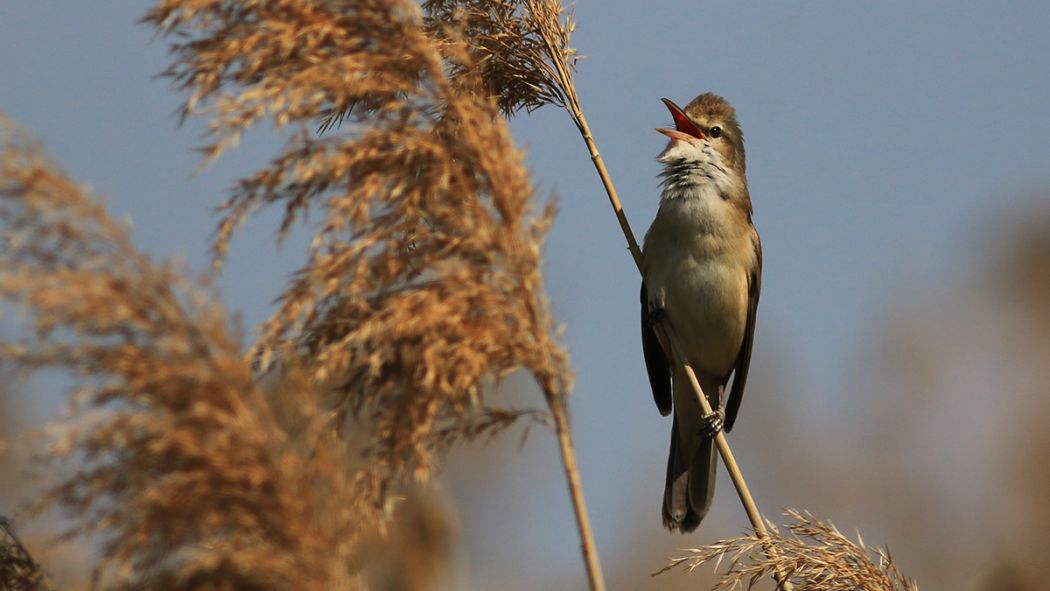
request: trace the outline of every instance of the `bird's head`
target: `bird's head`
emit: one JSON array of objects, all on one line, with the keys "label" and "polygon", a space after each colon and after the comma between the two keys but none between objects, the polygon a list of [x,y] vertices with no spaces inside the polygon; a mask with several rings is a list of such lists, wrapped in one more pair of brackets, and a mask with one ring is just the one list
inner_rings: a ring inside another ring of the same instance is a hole
[{"label": "bird's head", "polygon": [[715,160],[719,164],[743,174],[745,170],[745,156],[742,132],[736,118],[734,108],[723,98],[712,93],[704,93],[692,100],[684,110],[668,99],[662,99],[673,117],[675,129],[660,128],[656,130],[672,140],[658,159],[665,164],[686,161],[704,162]]}]

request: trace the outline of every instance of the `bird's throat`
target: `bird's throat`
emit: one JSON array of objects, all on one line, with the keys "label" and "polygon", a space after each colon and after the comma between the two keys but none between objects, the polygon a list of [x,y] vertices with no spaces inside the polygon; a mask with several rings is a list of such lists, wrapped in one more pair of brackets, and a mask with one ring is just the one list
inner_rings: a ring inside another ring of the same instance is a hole
[{"label": "bird's throat", "polygon": [[674,199],[714,195],[728,199],[738,192],[743,185],[740,180],[738,172],[726,165],[720,153],[708,142],[699,143],[672,141],[657,160],[665,166],[661,173],[662,199]]}]

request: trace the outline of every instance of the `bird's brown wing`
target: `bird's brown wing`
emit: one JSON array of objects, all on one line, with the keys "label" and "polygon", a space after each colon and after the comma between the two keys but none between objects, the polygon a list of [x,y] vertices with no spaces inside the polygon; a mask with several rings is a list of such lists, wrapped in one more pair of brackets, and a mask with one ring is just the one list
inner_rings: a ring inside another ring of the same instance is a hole
[{"label": "bird's brown wing", "polygon": [[641,321],[642,343],[643,352],[653,396],[661,415],[666,416],[672,411],[672,397],[670,365],[663,349],[653,329],[650,325],[647,292],[643,281],[640,294],[641,306]]},{"label": "bird's brown wing", "polygon": [[761,244],[757,231],[751,236],[756,254],[756,263],[749,276],[749,300],[745,331],[743,340],[734,369],[733,385],[726,406],[724,425],[725,432],[730,431],[736,419],[742,400],[750,363],[754,338],[757,310],[761,289],[762,253]]}]

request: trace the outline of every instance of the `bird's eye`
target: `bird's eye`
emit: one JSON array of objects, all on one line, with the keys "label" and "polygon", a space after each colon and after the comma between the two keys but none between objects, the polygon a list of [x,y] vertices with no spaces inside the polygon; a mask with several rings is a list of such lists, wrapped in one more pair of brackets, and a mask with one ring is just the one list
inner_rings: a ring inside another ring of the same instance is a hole
[{"label": "bird's eye", "polygon": [[713,138],[720,138],[723,134],[723,129],[719,126],[714,126],[709,129],[708,135]]}]

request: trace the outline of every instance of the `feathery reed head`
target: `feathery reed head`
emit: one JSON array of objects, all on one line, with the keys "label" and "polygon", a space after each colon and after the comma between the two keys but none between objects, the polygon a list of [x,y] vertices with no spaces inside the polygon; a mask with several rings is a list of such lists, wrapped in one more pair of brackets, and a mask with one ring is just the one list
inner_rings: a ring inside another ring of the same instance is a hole
[{"label": "feathery reed head", "polygon": [[[361,563],[369,532],[383,531],[405,476],[427,480],[435,458],[455,441],[497,431],[522,416],[537,418],[538,412],[490,408],[482,398],[487,386],[517,368],[531,372],[555,412],[563,412],[572,377],[543,293],[540,251],[554,208],[535,213],[531,181],[501,115],[564,101],[554,76],[571,68],[570,25],[558,2],[436,2],[311,0],[157,0],[143,20],[177,40],[168,74],[188,95],[180,115],[209,117],[208,161],[235,145],[244,131],[265,120],[292,131],[279,155],[235,188],[213,246],[218,266],[234,231],[253,211],[276,202],[285,208],[281,238],[312,208],[324,211],[308,256],[248,356],[204,282],[189,281],[172,264],[156,263],[135,250],[126,230],[5,120],[0,121],[0,216],[4,240],[0,261],[0,296],[27,309],[32,326],[23,340],[0,343],[7,358],[20,367],[61,369],[77,377],[76,412],[51,453],[80,467],[53,488],[46,502],[78,516],[74,533],[96,533],[104,542],[96,581],[120,588],[354,588],[363,584]],[[282,363],[276,387],[257,382],[249,359]],[[332,427],[350,410],[365,433],[348,434]],[[317,121],[349,123],[321,138],[309,131]],[[334,388],[342,398],[332,413],[319,401]],[[349,448],[366,440],[365,457]]]},{"label": "feathery reed head", "polygon": [[868,548],[859,537],[856,544],[845,536],[831,523],[819,520],[808,513],[789,509],[783,513],[793,521],[782,531],[773,523],[768,523],[769,537],[764,539],[753,534],[716,542],[702,547],[684,550],[689,554],[672,560],[654,576],[684,564],[690,571],[706,563],[714,562],[717,569],[724,559],[728,561],[728,567],[720,576],[713,589],[726,590],[754,586],[758,581],[782,574],[798,591],[837,591],[843,589],[862,591],[917,591],[917,585],[902,575],[886,550],[882,548]]},{"label": "feathery reed head", "polygon": [[[551,57],[552,51],[564,66],[570,69],[575,65],[576,55],[570,45],[570,36],[574,27],[570,15],[565,15],[560,2],[525,0],[502,2],[490,0],[427,0],[422,3],[425,28],[437,38],[449,44],[460,45],[471,55],[470,64],[458,63],[450,73],[454,79],[467,74],[481,78],[483,92],[496,100],[502,113],[508,117],[523,108],[530,111],[548,104],[564,108],[566,104],[566,95]],[[475,74],[467,70],[467,65],[477,69]]]},{"label": "feathery reed head", "polygon": [[[494,82],[525,75],[480,54],[485,50],[453,41],[453,31],[493,36],[488,19],[524,23],[500,38],[500,43],[528,44],[529,28],[517,11],[465,3],[466,22],[437,25],[436,15],[458,11],[451,3],[428,3],[429,19],[414,2],[393,0],[348,3],[284,0],[252,2],[164,0],[145,18],[162,32],[185,40],[174,45],[176,60],[168,73],[190,93],[183,112],[210,115],[214,142],[204,151],[214,157],[262,118],[298,129],[270,165],[240,183],[228,203],[214,248],[220,261],[235,228],[252,212],[272,203],[284,205],[283,235],[311,208],[324,211],[306,263],[295,274],[254,350],[264,365],[274,358],[302,360],[316,381],[344,392],[344,407],[367,419],[377,435],[372,460],[386,464],[391,474],[408,473],[425,480],[435,453],[457,439],[475,434],[478,425],[504,425],[482,401],[483,385],[521,367],[532,373],[549,398],[565,397],[571,380],[565,353],[557,343],[540,276],[542,240],[554,210],[533,214],[531,181],[499,111],[556,99],[549,89],[528,95],[525,89],[506,101],[487,98]],[[317,120],[341,116],[349,124],[318,138],[307,130]]]},{"label": "feathery reed head", "polygon": [[260,392],[222,311],[202,288],[184,279],[171,265],[154,263],[132,247],[126,231],[7,122],[0,119],[0,219],[3,243],[0,252],[0,297],[25,309],[34,327],[19,342],[0,342],[6,361],[22,368],[56,368],[76,378],[76,413],[50,452],[76,469],[52,489],[43,505],[54,505],[77,517],[75,533],[98,533],[104,545],[96,576],[103,586],[193,588],[221,585],[225,588],[329,588],[354,580],[353,548],[356,540],[379,522],[377,479],[345,453],[345,446],[330,427],[330,417],[312,402],[312,387],[301,380],[286,380],[278,396]]}]

